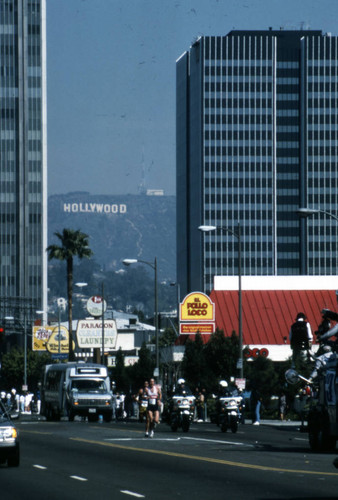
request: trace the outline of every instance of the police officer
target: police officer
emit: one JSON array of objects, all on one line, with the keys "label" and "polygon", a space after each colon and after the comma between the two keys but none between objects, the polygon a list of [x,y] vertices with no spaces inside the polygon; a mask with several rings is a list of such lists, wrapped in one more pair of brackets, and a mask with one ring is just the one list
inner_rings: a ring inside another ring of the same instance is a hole
[{"label": "police officer", "polygon": [[290,343],[293,354],[293,368],[295,363],[295,362],[300,356],[303,351],[307,351],[309,358],[310,350],[313,338],[311,327],[309,323],[307,322],[305,314],[302,311],[297,314],[296,320],[291,326],[289,334]]}]

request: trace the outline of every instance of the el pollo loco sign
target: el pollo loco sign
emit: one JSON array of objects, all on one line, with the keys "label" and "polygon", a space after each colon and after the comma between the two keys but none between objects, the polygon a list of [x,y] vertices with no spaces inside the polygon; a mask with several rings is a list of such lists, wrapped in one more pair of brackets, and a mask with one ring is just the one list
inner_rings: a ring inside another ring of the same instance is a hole
[{"label": "el pollo loco sign", "polygon": [[214,331],[215,311],[214,303],[213,303],[208,296],[201,292],[193,292],[186,296],[182,303],[180,305],[180,333],[196,333],[197,331],[205,333],[211,333]]}]

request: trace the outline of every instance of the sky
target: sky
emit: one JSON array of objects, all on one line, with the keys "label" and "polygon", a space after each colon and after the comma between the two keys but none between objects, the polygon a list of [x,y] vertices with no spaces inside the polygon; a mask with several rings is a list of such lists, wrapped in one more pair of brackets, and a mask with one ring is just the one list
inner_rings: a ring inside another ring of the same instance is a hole
[{"label": "sky", "polygon": [[176,100],[175,91],[176,61],[199,36],[225,35],[233,29],[302,29],[321,30],[338,36],[338,0],[69,0],[47,0],[47,46],[48,194],[64,194],[76,191],[86,191],[93,195],[137,194],[142,186],[148,189],[163,189],[166,195],[175,195],[176,184],[175,118]]}]

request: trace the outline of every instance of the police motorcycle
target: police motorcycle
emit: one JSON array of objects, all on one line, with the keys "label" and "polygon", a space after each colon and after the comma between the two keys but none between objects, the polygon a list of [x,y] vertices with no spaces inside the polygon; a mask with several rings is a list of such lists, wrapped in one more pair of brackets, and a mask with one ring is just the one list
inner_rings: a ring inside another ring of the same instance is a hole
[{"label": "police motorcycle", "polygon": [[[338,314],[326,309],[322,309],[323,320],[316,333],[317,337],[317,341],[320,345],[315,356],[311,354],[312,360],[312,371],[309,377],[307,378],[298,373],[295,369],[286,370],[285,377],[289,384],[295,384],[301,381],[311,388],[310,404],[307,419],[307,425],[305,429],[308,434],[310,448],[314,451],[320,451],[329,452],[335,449],[338,436],[338,414],[337,410],[338,396],[338,373],[337,375],[338,361],[337,355],[338,349],[338,344],[336,339],[335,341],[329,340],[334,336],[338,337]],[[336,326],[331,327],[331,319],[337,322]]]},{"label": "police motorcycle", "polygon": [[228,383],[224,380],[219,381],[219,391],[217,401],[217,414],[216,421],[222,432],[226,432],[229,428],[233,433],[236,433],[238,429],[238,426],[242,419],[240,409],[243,403],[243,398],[239,394],[237,388],[229,388]]},{"label": "police motorcycle", "polygon": [[171,399],[169,407],[169,415],[168,422],[171,427],[172,431],[176,432],[180,428],[182,428],[183,432],[188,432],[190,427],[190,423],[192,422],[194,417],[195,403],[195,396],[193,396],[190,389],[185,383],[185,379],[179,379],[176,389]]}]

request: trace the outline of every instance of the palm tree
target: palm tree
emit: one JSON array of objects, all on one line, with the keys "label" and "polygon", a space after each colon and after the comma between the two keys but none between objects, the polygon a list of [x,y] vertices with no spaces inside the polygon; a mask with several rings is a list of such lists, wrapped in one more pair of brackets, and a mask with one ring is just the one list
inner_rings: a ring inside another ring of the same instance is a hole
[{"label": "palm tree", "polygon": [[59,246],[55,244],[48,246],[47,251],[49,260],[53,259],[57,259],[61,261],[66,261],[67,267],[67,285],[68,307],[68,318],[69,340],[69,360],[74,361],[72,330],[72,305],[73,283],[73,258],[78,257],[79,259],[92,257],[93,253],[88,245],[88,240],[89,236],[78,230],[64,229],[62,233],[56,232],[55,234],[62,244]]}]

